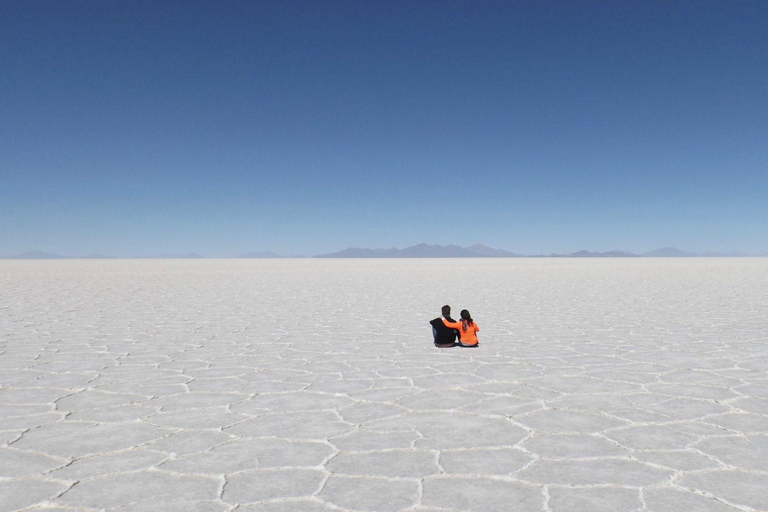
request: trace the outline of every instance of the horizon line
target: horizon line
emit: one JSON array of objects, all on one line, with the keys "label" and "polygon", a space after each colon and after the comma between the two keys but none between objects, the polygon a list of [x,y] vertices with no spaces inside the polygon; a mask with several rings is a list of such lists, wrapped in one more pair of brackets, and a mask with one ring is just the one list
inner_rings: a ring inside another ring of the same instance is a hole
[{"label": "horizon line", "polygon": [[[0,256],[0,259],[306,259],[310,258],[337,259],[403,259],[488,258],[565,258],[569,257],[584,258],[593,257],[597,258],[680,257],[767,257],[768,253],[746,253],[738,250],[722,251],[703,251],[695,252],[682,250],[675,247],[668,246],[638,253],[617,249],[606,251],[592,251],[585,249],[569,253],[525,254],[490,247],[480,243],[465,247],[452,244],[445,245],[420,243],[403,249],[392,248],[371,248],[355,246],[333,252],[311,255],[294,254],[286,255],[267,250],[245,252],[229,256],[207,256],[196,252],[180,253],[169,253],[158,255],[144,255],[122,256],[95,253],[73,256],[38,250],[32,250],[8,256]],[[412,254],[413,250],[419,249],[451,251],[459,251],[461,254]]]}]

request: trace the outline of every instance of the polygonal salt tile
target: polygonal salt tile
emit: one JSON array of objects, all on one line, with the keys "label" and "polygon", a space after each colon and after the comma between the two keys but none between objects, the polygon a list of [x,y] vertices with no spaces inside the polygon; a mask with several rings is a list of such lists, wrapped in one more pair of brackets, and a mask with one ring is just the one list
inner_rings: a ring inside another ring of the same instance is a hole
[{"label": "polygonal salt tile", "polygon": [[658,469],[652,466],[629,460],[615,459],[605,459],[603,460],[539,460],[516,475],[520,480],[543,484],[576,485],[603,485],[608,484],[628,486],[645,486],[656,485],[668,482],[674,471]]},{"label": "polygonal salt tile", "polygon": [[162,451],[179,455],[197,452],[204,451],[223,444],[231,440],[230,436],[216,431],[188,431],[177,433],[146,445],[149,449]]},{"label": "polygonal salt tile", "polygon": [[461,390],[449,390],[438,389],[434,390],[428,390],[418,394],[401,398],[396,403],[406,409],[419,410],[453,410],[467,405],[476,403],[483,399],[482,395]]},{"label": "polygonal salt tile", "polygon": [[645,450],[662,450],[683,449],[700,438],[698,436],[678,431],[666,426],[652,425],[646,425],[644,426],[630,427],[605,433],[605,436],[616,441],[620,444],[632,449]]},{"label": "polygonal salt tile", "polygon": [[269,469],[267,470],[258,470],[231,476],[225,486],[222,499],[227,503],[236,504],[250,503],[274,499],[285,498],[310,497],[318,491],[326,476],[324,471],[312,469]]},{"label": "polygonal salt tile", "polygon": [[234,377],[229,377],[227,378],[199,378],[187,383],[187,386],[191,392],[211,392],[215,393],[222,392],[243,392],[243,387],[246,383]]},{"label": "polygonal salt tile", "polygon": [[52,477],[63,480],[83,480],[108,474],[132,471],[151,468],[166,459],[166,455],[141,449],[130,450],[130,451],[113,454],[97,455],[76,460],[71,464],[52,473]]},{"label": "polygonal salt tile", "polygon": [[543,510],[544,498],[541,487],[514,482],[481,478],[468,478],[431,478],[424,480],[421,504],[453,510],[470,510],[474,512],[495,512],[512,509],[523,511]]},{"label": "polygonal salt tile", "polygon": [[371,420],[398,415],[407,412],[404,408],[388,404],[374,403],[360,403],[339,409],[338,412],[346,422],[358,424],[364,423]]},{"label": "polygonal salt tile", "polygon": [[565,410],[540,410],[516,419],[529,427],[541,432],[562,433],[593,433],[628,424],[627,422],[596,414]]},{"label": "polygonal salt tile", "polygon": [[117,509],[120,512],[156,512],[160,511],[165,512],[227,512],[231,507],[221,502],[209,501],[185,501],[182,499],[169,499],[165,497],[158,497],[131,504]]},{"label": "polygonal salt tile", "polygon": [[184,375],[185,375],[195,378],[207,379],[220,378],[225,378],[229,377],[234,378],[250,373],[252,370],[246,367],[236,367],[232,368],[226,367],[220,367],[216,368],[185,369]]},{"label": "polygonal salt tile", "polygon": [[439,389],[443,390],[450,389],[457,389],[486,382],[484,379],[470,374],[459,374],[437,374],[420,377],[416,377],[412,379],[415,386],[424,389]]},{"label": "polygonal salt tile", "polygon": [[93,380],[98,374],[94,373],[90,374],[65,373],[61,374],[48,374],[25,382],[24,387],[40,387],[66,389],[79,389],[87,387],[89,382]]},{"label": "polygonal salt tile", "polygon": [[480,367],[484,366],[481,362],[457,361],[455,362],[438,362],[430,364],[430,368],[437,370],[441,373],[475,373]]},{"label": "polygonal salt tile", "polygon": [[714,456],[727,464],[741,468],[768,471],[768,435],[750,435],[735,437],[716,437],[702,440],[694,446],[703,452]]},{"label": "polygonal salt tile", "polygon": [[259,467],[259,463],[257,459],[257,448],[256,443],[245,441],[235,441],[206,451],[183,456],[167,461],[160,465],[160,469],[177,473],[200,474],[227,474]]},{"label": "polygonal salt tile", "polygon": [[167,427],[187,429],[222,429],[236,424],[248,419],[249,416],[232,412],[228,407],[213,407],[212,408],[189,410],[173,410],[169,412],[160,412],[148,417],[146,421],[150,423]]},{"label": "polygonal salt tile", "polygon": [[531,369],[531,367],[523,364],[507,363],[497,363],[493,364],[482,364],[473,374],[489,381],[500,382],[515,382],[524,381],[530,378],[539,377],[542,375],[539,371]]},{"label": "polygonal salt tile", "polygon": [[376,371],[372,370],[352,370],[343,372],[342,376],[342,380],[374,380],[382,377],[383,375]]},{"label": "polygonal salt tile", "polygon": [[517,383],[493,382],[489,382],[465,387],[467,391],[486,395],[513,396],[535,400],[549,400],[557,398],[561,393],[541,388],[527,384]]},{"label": "polygonal salt tile", "polygon": [[632,383],[609,381],[604,381],[581,376],[567,377],[558,377],[549,376],[545,377],[534,378],[526,380],[528,384],[553,391],[577,395],[582,394],[611,393],[616,394],[627,394],[635,392],[642,391],[642,387],[638,384]]},{"label": "polygonal salt tile", "polygon": [[260,437],[271,436],[292,439],[325,439],[337,436],[353,431],[356,426],[339,420],[338,415],[330,411],[320,412],[302,412],[282,414],[266,414],[225,429],[227,433],[245,437]]},{"label": "polygonal salt tile", "polygon": [[304,392],[290,392],[258,395],[231,408],[235,411],[250,414],[262,414],[266,412],[285,412],[330,410],[352,405],[357,403],[349,397],[318,393]]},{"label": "polygonal salt tile", "polygon": [[337,381],[341,379],[340,375],[337,373],[320,373],[304,372],[297,376],[285,378],[285,381],[290,382],[300,382],[305,384],[309,384],[322,382]]},{"label": "polygonal salt tile", "polygon": [[636,383],[644,384],[658,381],[658,374],[654,373],[648,373],[630,372],[612,369],[603,369],[586,372],[582,375],[603,380]]},{"label": "polygonal salt tile", "polygon": [[347,394],[355,400],[362,400],[371,402],[390,403],[394,403],[397,401],[406,397],[416,395],[419,391],[415,388],[386,388],[382,389],[377,389],[365,390]]},{"label": "polygonal salt tile", "polygon": [[252,452],[257,456],[261,468],[300,466],[304,467],[319,466],[336,451],[329,445],[323,442],[305,441],[290,441],[282,439],[258,439],[252,441]]},{"label": "polygonal salt tile", "polygon": [[218,479],[191,476],[177,477],[158,471],[143,471],[145,472],[111,475],[80,482],[56,500],[56,504],[98,509],[111,508],[151,499],[172,499],[188,501],[203,501],[217,499],[219,483]]},{"label": "polygonal salt tile", "polygon": [[588,435],[537,434],[524,442],[522,446],[544,458],[572,458],[595,457],[617,457],[629,455],[627,451],[602,437]]},{"label": "polygonal salt tile", "polygon": [[693,471],[705,469],[714,469],[722,466],[711,458],[691,450],[689,451],[639,451],[634,453],[634,457],[642,462],[646,462],[671,468],[680,471]]},{"label": "polygonal salt tile", "polygon": [[331,475],[319,496],[322,499],[338,507],[365,512],[395,512],[407,509],[415,505],[418,495],[418,482],[409,480],[396,480],[380,478]]},{"label": "polygonal salt tile", "polygon": [[97,386],[93,386],[96,390],[103,391],[121,393],[133,393],[151,397],[160,397],[183,394],[188,392],[187,387],[181,384],[165,383],[159,383],[155,384],[147,383],[125,382],[121,381]]},{"label": "polygonal salt tile", "polygon": [[647,489],[643,491],[643,498],[646,503],[648,512],[662,512],[675,511],[698,512],[737,512],[738,509],[722,503],[713,498],[705,497],[682,489],[670,487],[658,488]]},{"label": "polygonal salt tile", "polygon": [[683,488],[694,489],[708,493],[719,499],[727,501],[738,506],[760,510],[768,510],[768,495],[765,491],[768,487],[768,475],[764,474],[735,470],[722,470],[710,472],[684,475],[676,484]]},{"label": "polygonal salt tile", "polygon": [[98,425],[92,426],[88,424],[68,424],[62,422],[28,432],[18,441],[12,445],[16,448],[41,452],[56,456],[68,458],[77,458],[92,454],[120,450],[143,444],[162,437],[168,434],[167,430],[145,424],[141,422]]},{"label": "polygonal salt tile", "polygon": [[408,512],[444,512],[445,508],[439,507],[417,506],[416,507],[410,508],[409,507]]},{"label": "polygonal salt tile", "polygon": [[742,398],[729,402],[730,405],[743,411],[748,412],[765,415],[768,415],[768,399],[760,398],[751,398]]},{"label": "polygonal salt tile", "polygon": [[765,399],[768,398],[768,385],[764,382],[756,381],[752,382],[745,386],[738,387],[737,390],[739,393],[756,398],[761,398]]},{"label": "polygonal salt tile", "polygon": [[643,407],[653,412],[656,412],[674,420],[691,420],[715,414],[719,414],[730,410],[727,406],[706,400],[698,400],[687,398],[671,398],[660,402],[644,404]]},{"label": "polygonal salt tile", "polygon": [[382,451],[347,453],[340,453],[325,466],[331,473],[362,476],[376,476],[414,478],[421,478],[438,473],[437,458],[434,452],[419,450],[394,450],[390,451]]},{"label": "polygonal salt tile", "polygon": [[341,451],[358,451],[396,449],[404,449],[412,447],[413,443],[422,436],[417,433],[412,431],[406,432],[376,432],[360,430],[342,436],[331,438],[329,441]]},{"label": "polygonal salt tile", "polygon": [[741,433],[763,433],[768,434],[768,417],[760,415],[747,413],[733,413],[707,417],[705,420],[706,423]]},{"label": "polygonal salt tile", "polygon": [[477,449],[454,451],[442,451],[438,462],[446,474],[489,475],[507,475],[521,469],[534,460],[532,456],[514,448],[503,448],[499,449]]},{"label": "polygonal salt tile", "polygon": [[373,421],[365,425],[367,429],[379,431],[397,431],[398,426],[401,430],[409,428],[416,429],[424,437],[416,442],[416,447],[427,449],[437,449],[464,448],[513,445],[527,435],[526,431],[504,419],[498,418],[489,418],[457,413],[439,412],[424,412],[422,413],[410,413],[396,418]]},{"label": "polygonal salt tile", "polygon": [[248,395],[231,393],[218,393],[190,392],[173,395],[164,396],[143,402],[143,405],[154,407],[161,407],[163,411],[171,411],[195,409],[226,406],[233,405],[248,399]]},{"label": "polygonal salt tile", "polygon": [[634,512],[641,508],[641,504],[638,491],[633,489],[599,487],[595,488],[577,488],[550,486],[549,491],[550,498],[549,507],[552,512]]},{"label": "polygonal salt tile", "polygon": [[41,454],[26,452],[9,448],[0,448],[0,478],[15,478],[19,477],[30,476],[47,472],[66,463],[66,459],[60,459]]},{"label": "polygonal salt tile", "polygon": [[22,383],[28,382],[47,374],[41,371],[34,371],[26,369],[20,369],[24,366],[28,366],[32,363],[32,359],[39,354],[36,353],[30,357],[14,361],[9,354],[4,354],[3,364],[0,368],[0,382],[5,386],[12,386],[16,387]]},{"label": "polygonal salt tile", "polygon": [[713,386],[729,387],[738,385],[743,383],[738,379],[725,377],[711,371],[703,370],[678,369],[660,376],[660,380],[665,383],[678,384],[699,384]]},{"label": "polygonal salt tile", "polygon": [[670,384],[657,383],[646,385],[646,389],[653,393],[675,397],[685,397],[698,399],[702,399],[723,401],[732,398],[736,398],[738,395],[727,387],[690,384]]},{"label": "polygonal salt tile", "polygon": [[107,423],[112,422],[128,422],[143,419],[157,412],[157,409],[143,406],[130,404],[131,405],[125,405],[95,409],[87,409],[70,413],[67,417],[69,420],[101,422]]},{"label": "polygonal salt tile", "polygon": [[512,396],[496,396],[458,408],[461,412],[472,413],[482,415],[498,415],[510,417],[531,412],[543,408],[539,402]]},{"label": "polygonal salt tile", "polygon": [[[381,389],[404,388],[412,388],[413,384],[409,376],[408,378],[403,377],[401,378],[379,378],[374,380],[374,389]],[[410,375],[410,372],[407,373]]]},{"label": "polygonal salt tile", "polygon": [[108,393],[100,391],[86,390],[62,398],[56,402],[57,409],[63,411],[75,411],[129,404],[144,401],[149,397],[139,395],[129,394]]},{"label": "polygonal salt tile", "polygon": [[571,364],[583,367],[614,367],[627,361],[614,357],[594,354],[588,355],[565,355],[562,359]]},{"label": "polygonal salt tile", "polygon": [[292,391],[299,391],[304,390],[310,385],[305,383],[297,382],[267,381],[250,382],[245,379],[245,377],[241,377],[240,380],[245,381],[246,385],[243,389],[246,389],[250,392],[255,394],[264,393],[276,393]]},{"label": "polygonal salt tile", "polygon": [[668,426],[673,429],[682,432],[702,437],[720,436],[727,435],[732,435],[731,433],[719,427],[707,424],[702,420],[690,420],[692,421],[676,422]]},{"label": "polygonal salt tile", "polygon": [[[552,400],[547,401],[550,408],[564,410],[571,410],[595,413],[607,412],[611,413],[614,411],[635,408],[639,396],[647,397],[648,393],[640,395],[636,394],[632,395],[613,394],[607,395],[603,394],[595,395],[564,395]],[[666,399],[666,397],[656,397],[656,401],[660,401]]]},{"label": "polygonal salt tile", "polygon": [[64,413],[54,412],[53,413],[49,413],[25,416],[5,417],[0,417],[0,430],[22,430],[33,429],[45,425],[57,422],[63,420],[65,415]]},{"label": "polygonal salt tile", "polygon": [[284,382],[289,379],[306,375],[306,372],[291,369],[268,368],[252,373],[247,374],[240,377],[242,380],[252,382]]},{"label": "polygonal salt tile", "polygon": [[72,391],[59,389],[39,388],[0,388],[0,404],[49,404],[72,393]]},{"label": "polygonal salt tile", "polygon": [[317,383],[311,384],[306,390],[312,392],[335,393],[347,394],[351,392],[369,389],[373,387],[373,380],[351,380],[343,379],[341,380]]},{"label": "polygonal salt tile", "polygon": [[50,404],[31,404],[27,405],[23,404],[0,404],[0,418],[22,416],[39,415],[54,412],[54,407]]},{"label": "polygonal salt tile", "polygon": [[291,499],[272,502],[267,502],[242,506],[238,507],[237,511],[252,512],[328,512],[339,509],[333,509],[315,501],[307,499]]},{"label": "polygonal salt tile", "polygon": [[0,481],[0,495],[2,498],[0,501],[0,512],[10,512],[25,509],[53,498],[66,489],[67,485],[57,482],[30,479],[30,480]]}]

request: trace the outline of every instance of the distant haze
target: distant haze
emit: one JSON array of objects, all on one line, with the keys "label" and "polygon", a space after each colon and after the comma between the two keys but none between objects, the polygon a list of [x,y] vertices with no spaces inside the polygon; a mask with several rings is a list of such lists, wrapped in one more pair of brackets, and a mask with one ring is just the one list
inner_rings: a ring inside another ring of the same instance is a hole
[{"label": "distant haze", "polygon": [[409,250],[424,243],[461,256],[477,242],[522,255],[629,252],[637,254],[672,246],[691,253],[768,253],[768,93],[768,1],[518,2],[463,0],[447,2],[232,1],[222,2],[2,2],[0,16],[0,257],[35,251],[72,257],[264,257],[331,254],[349,248]]},{"label": "distant haze", "polygon": [[[559,253],[526,255],[489,247],[482,244],[476,244],[469,247],[432,245],[424,243],[402,249],[394,248],[383,249],[354,247],[331,253],[312,256],[316,258],[523,258],[527,257],[576,258],[588,258],[679,257],[731,257],[768,256],[768,254],[747,254],[739,252],[711,252],[693,253],[670,247],[661,248],[648,252],[637,254],[626,251],[616,250],[600,252],[584,250],[563,254]],[[302,258],[308,256],[302,255],[287,256],[268,251],[245,252],[232,258],[250,259]],[[39,251],[30,251],[7,257],[11,259],[66,259],[64,255]],[[144,258],[160,258],[179,259],[202,258],[206,257],[197,253],[169,254],[158,256],[144,256]],[[116,257],[92,254],[73,257],[81,259],[106,259]]]}]

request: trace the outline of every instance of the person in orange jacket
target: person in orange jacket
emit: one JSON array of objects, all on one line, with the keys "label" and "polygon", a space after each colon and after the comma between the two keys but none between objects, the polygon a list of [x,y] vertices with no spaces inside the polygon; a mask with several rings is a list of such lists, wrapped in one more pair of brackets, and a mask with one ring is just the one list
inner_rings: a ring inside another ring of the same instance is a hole
[{"label": "person in orange jacket", "polygon": [[479,343],[476,333],[480,331],[479,327],[477,325],[473,320],[468,310],[463,310],[460,312],[461,322],[450,322],[444,318],[442,320],[445,326],[450,328],[457,329],[460,337],[458,345],[464,347],[477,347]]}]

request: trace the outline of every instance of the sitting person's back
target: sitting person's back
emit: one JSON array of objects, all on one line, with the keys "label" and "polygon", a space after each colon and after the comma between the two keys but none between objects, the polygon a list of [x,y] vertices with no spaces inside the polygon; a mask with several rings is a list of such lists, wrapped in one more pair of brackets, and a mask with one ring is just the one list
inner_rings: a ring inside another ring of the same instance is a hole
[{"label": "sitting person's back", "polygon": [[455,346],[456,339],[458,334],[456,330],[452,328],[446,327],[443,321],[444,319],[450,322],[454,322],[450,315],[451,313],[451,307],[447,305],[442,307],[442,317],[436,318],[429,322],[433,329],[434,345],[440,348],[446,348]]},{"label": "sitting person's back", "polygon": [[445,319],[442,320],[446,327],[456,329],[460,335],[459,345],[463,347],[477,347],[479,343],[476,333],[480,330],[476,323],[473,320],[468,310],[462,310],[460,314],[461,320],[460,322],[452,322]]}]

